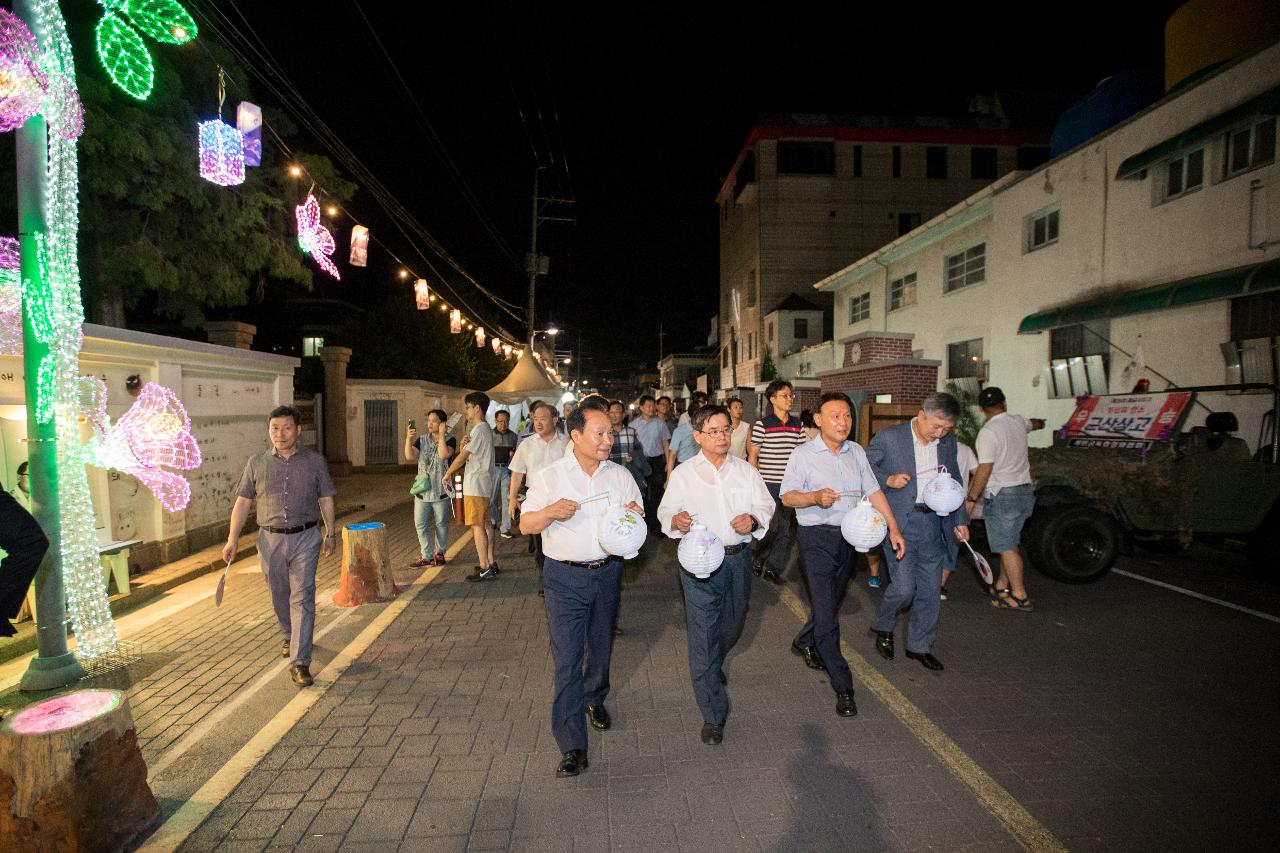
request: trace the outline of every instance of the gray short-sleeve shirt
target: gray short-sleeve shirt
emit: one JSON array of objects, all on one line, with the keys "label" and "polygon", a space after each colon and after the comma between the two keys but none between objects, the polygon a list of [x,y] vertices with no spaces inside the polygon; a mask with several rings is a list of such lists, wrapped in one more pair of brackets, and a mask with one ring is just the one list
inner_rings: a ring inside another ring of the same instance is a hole
[{"label": "gray short-sleeve shirt", "polygon": [[256,500],[256,515],[259,526],[280,527],[293,527],[319,520],[319,499],[334,496],[336,492],[323,455],[304,447],[299,447],[293,455],[287,459],[280,457],[273,448],[250,458],[247,463],[237,490],[238,496]]}]

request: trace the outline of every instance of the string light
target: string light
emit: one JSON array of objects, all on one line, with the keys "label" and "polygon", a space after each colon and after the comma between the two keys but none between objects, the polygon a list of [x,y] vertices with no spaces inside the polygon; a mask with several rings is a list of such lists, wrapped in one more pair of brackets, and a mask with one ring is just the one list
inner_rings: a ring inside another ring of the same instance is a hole
[{"label": "string light", "polygon": [[408,270],[404,268],[400,269],[398,274],[400,279],[404,280],[408,279],[410,274]]},{"label": "string light", "polygon": [[331,233],[320,222],[320,214],[318,202],[313,194],[308,193],[306,201],[295,209],[298,231],[299,245],[304,252],[312,255],[318,265],[336,279],[340,280],[339,271],[329,256],[335,251],[336,245]]},{"label": "string light", "polygon": [[13,356],[21,354],[22,342],[22,289],[20,271],[19,241],[12,237],[0,237],[0,355]]},{"label": "string light", "polygon": [[100,61],[114,83],[127,94],[139,100],[145,100],[151,93],[154,83],[154,62],[138,30],[157,41],[174,45],[183,44],[196,37],[199,31],[189,13],[175,0],[101,0],[105,14],[96,27],[95,41]]},{"label": "string light", "polygon": [[491,344],[492,350],[495,355],[498,355],[502,347],[501,342],[499,338],[495,336],[491,340]]},{"label": "string light", "polygon": [[32,33],[21,19],[4,9],[0,9],[0,132],[8,132],[19,127],[39,111],[48,87],[48,77],[40,65],[38,57],[38,46]]},{"label": "string light", "polygon": [[218,119],[199,123],[199,172],[201,177],[219,186],[235,186],[245,181],[244,137],[238,129]]},{"label": "string light", "polygon": [[289,172],[291,176],[296,178],[301,176],[304,173],[301,167],[297,165],[293,165],[289,167]]},{"label": "string light", "polygon": [[338,207],[331,205],[327,207],[327,214],[331,217],[336,217],[338,214]]}]

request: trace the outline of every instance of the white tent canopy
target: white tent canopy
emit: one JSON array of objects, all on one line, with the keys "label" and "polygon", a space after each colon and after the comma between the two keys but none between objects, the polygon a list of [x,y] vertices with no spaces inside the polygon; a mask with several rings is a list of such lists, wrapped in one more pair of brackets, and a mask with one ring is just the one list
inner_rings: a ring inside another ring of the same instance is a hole
[{"label": "white tent canopy", "polygon": [[554,381],[530,351],[526,350],[503,381],[486,392],[493,401],[508,405],[515,405],[542,399],[554,406],[565,390]]}]

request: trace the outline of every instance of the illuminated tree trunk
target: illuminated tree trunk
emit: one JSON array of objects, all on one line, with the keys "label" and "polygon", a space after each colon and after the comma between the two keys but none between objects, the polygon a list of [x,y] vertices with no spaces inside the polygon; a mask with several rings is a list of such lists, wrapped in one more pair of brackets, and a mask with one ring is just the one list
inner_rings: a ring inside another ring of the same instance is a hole
[{"label": "illuminated tree trunk", "polygon": [[385,525],[378,523],[348,525],[343,528],[343,544],[341,578],[339,588],[332,599],[337,606],[355,606],[368,602],[389,600],[398,593],[392,574],[385,537]]}]

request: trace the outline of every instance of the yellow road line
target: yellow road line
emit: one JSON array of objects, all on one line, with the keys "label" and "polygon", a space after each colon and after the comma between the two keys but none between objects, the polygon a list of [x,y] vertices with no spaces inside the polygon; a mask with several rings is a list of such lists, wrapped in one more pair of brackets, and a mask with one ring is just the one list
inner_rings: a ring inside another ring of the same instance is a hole
[{"label": "yellow road line", "polygon": [[[988,774],[881,673],[842,640],[841,650],[857,678],[963,783],[972,791],[981,805],[1001,822],[1023,847],[1036,853],[1066,853],[1067,848],[1051,831],[1037,820],[1005,789]],[[784,604],[802,621],[808,619],[808,609],[795,593],[785,588],[779,588],[779,595]]]},{"label": "yellow road line", "polygon": [[[444,567],[436,566],[424,570],[403,594],[389,604],[315,676],[314,689],[303,689],[253,736],[246,744],[147,839],[137,853],[158,853],[177,850],[213,811],[279,742],[336,681],[409,605],[423,588],[438,576]],[[445,556],[451,560],[472,537],[468,529],[448,549]]]}]

